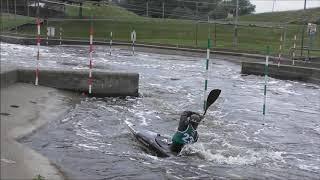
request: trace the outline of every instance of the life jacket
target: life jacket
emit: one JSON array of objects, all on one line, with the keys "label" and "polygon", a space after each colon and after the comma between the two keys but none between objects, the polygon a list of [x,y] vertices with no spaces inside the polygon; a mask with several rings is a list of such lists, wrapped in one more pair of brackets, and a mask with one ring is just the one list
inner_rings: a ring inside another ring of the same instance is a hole
[{"label": "life jacket", "polygon": [[196,142],[198,139],[198,135],[197,130],[195,130],[190,123],[185,131],[180,131],[178,130],[174,135],[172,139],[172,141],[173,143],[182,145],[189,144]]}]

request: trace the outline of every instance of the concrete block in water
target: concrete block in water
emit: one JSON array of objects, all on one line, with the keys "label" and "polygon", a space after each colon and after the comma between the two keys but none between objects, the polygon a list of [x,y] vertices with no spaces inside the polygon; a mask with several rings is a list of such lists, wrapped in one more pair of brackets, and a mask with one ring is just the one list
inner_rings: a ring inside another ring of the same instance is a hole
[{"label": "concrete block in water", "polygon": [[[138,96],[139,80],[139,74],[137,73],[111,72],[99,70],[93,70],[92,73],[93,84],[92,87],[92,96]],[[39,74],[39,85],[57,88],[57,89],[61,89],[82,92],[88,92],[88,76],[89,70],[81,70],[59,69],[45,69],[41,68]],[[35,79],[35,70],[28,68],[22,68],[18,70],[18,78],[20,82],[30,83],[34,83]]]},{"label": "concrete block in water", "polygon": [[[268,71],[268,76],[280,79],[294,80],[298,80],[308,82],[320,84],[320,69],[316,68],[304,67],[295,66],[287,65],[280,65],[279,67],[275,64],[269,64]],[[264,75],[264,68],[265,64],[260,62],[242,62],[242,66],[241,73],[244,74]]]}]

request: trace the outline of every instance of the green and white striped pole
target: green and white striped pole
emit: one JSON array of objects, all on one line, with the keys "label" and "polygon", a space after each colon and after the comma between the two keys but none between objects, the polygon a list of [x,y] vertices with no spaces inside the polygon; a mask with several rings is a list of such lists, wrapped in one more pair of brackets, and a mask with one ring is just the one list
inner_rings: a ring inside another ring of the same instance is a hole
[{"label": "green and white striped pole", "polygon": [[266,104],[266,94],[267,88],[268,72],[268,64],[270,51],[270,47],[268,45],[267,47],[267,52],[265,65],[264,70],[265,77],[264,90],[264,96],[263,111],[263,120],[265,120]]},{"label": "green and white striped pole", "polygon": [[208,70],[209,66],[210,52],[211,45],[210,34],[210,29],[209,16],[208,19],[208,23],[209,25],[208,32],[209,30],[208,35],[207,50],[206,66],[205,78],[204,93],[204,101],[203,108],[205,112],[206,109],[207,102],[206,99],[207,95],[208,79]]}]

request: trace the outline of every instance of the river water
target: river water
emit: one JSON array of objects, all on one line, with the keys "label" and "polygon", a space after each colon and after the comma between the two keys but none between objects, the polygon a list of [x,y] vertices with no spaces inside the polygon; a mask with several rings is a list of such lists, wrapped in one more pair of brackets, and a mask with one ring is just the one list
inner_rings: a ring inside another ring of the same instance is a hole
[{"label": "river water", "polygon": [[[268,78],[266,117],[263,121],[262,113],[264,76],[240,75],[241,66],[212,56],[209,67],[209,78],[208,89],[221,89],[222,93],[217,101],[210,108],[203,123],[199,126],[198,131],[200,136],[197,143],[185,147],[179,156],[160,158],[151,155],[145,152],[130,133],[125,122],[132,123],[139,127],[157,132],[170,137],[176,130],[180,113],[185,110],[202,111],[205,64],[205,58],[188,57],[137,52],[133,55],[129,50],[118,48],[114,49],[111,57],[105,47],[96,46],[94,54],[94,68],[114,71],[135,72],[140,73],[139,91],[140,97],[110,98],[92,98],[82,97],[81,101],[73,107],[65,117],[50,123],[32,135],[20,141],[46,156],[66,173],[66,176],[79,179],[241,179],[319,179],[320,175],[320,89],[319,85],[301,82]],[[88,60],[88,47],[41,47],[40,61],[40,67],[63,67],[77,69],[87,68]],[[1,63],[35,67],[36,46],[23,46],[1,43]]]}]

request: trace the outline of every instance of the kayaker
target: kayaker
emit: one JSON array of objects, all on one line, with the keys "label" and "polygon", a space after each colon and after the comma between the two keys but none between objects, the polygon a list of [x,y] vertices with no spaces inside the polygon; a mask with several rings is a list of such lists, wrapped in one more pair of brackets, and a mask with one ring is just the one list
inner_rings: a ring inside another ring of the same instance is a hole
[{"label": "kayaker", "polygon": [[198,138],[198,134],[197,129],[198,125],[204,117],[195,112],[189,111],[185,111],[181,114],[178,128],[172,139],[172,143],[170,146],[171,151],[179,154],[184,145],[189,144],[191,144],[197,142]]}]

